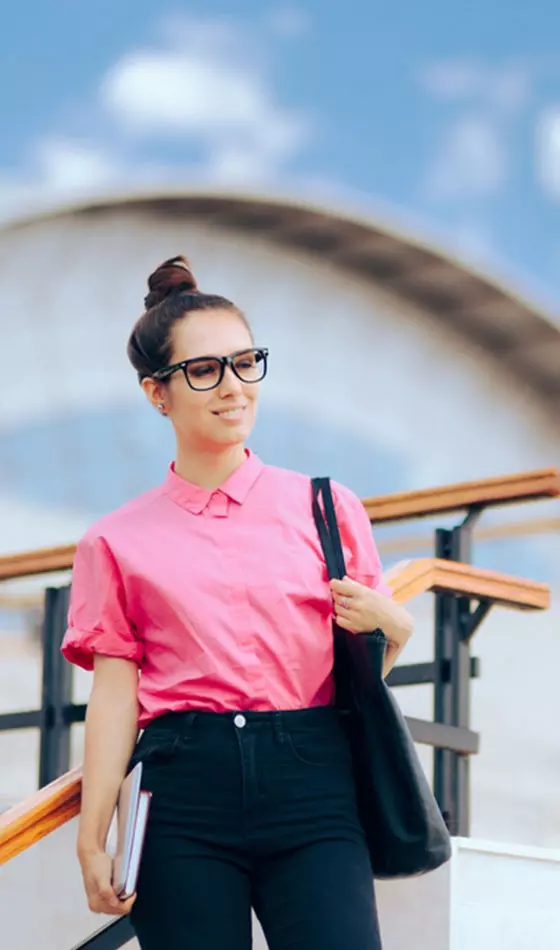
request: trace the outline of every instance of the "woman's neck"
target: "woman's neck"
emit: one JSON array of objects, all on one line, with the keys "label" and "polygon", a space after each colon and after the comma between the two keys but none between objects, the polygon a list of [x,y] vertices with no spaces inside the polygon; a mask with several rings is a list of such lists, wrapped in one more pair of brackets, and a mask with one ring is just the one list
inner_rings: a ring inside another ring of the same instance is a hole
[{"label": "woman's neck", "polygon": [[207,452],[177,447],[176,459],[174,467],[176,474],[191,483],[207,490],[213,491],[223,484],[232,473],[243,464],[246,459],[246,451],[242,444],[229,447],[220,452],[211,451]]}]

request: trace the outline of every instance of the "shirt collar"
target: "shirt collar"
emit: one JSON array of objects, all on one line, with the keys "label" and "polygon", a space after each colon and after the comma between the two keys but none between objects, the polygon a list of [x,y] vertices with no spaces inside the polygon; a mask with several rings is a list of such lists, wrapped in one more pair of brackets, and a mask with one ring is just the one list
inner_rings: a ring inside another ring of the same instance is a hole
[{"label": "shirt collar", "polygon": [[200,514],[214,495],[221,493],[240,505],[244,502],[249,492],[262,472],[264,465],[258,457],[248,449],[245,449],[246,459],[218,488],[212,491],[191,483],[175,473],[174,462],[170,463],[168,471],[163,487],[165,492],[169,495],[180,505],[195,514]]}]

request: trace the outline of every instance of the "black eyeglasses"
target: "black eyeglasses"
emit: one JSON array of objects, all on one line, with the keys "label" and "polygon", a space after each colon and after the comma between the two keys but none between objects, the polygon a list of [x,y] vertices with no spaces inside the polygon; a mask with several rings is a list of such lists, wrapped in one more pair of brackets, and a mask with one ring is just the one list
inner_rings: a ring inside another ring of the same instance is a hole
[{"label": "black eyeglasses", "polygon": [[258,383],[266,376],[267,368],[268,348],[253,348],[234,353],[228,356],[220,357],[211,356],[188,359],[164,368],[153,373],[152,377],[157,380],[165,380],[178,370],[182,370],[189,386],[194,390],[201,391],[210,390],[219,386],[224,376],[226,367],[229,366],[233,372],[243,383]]}]

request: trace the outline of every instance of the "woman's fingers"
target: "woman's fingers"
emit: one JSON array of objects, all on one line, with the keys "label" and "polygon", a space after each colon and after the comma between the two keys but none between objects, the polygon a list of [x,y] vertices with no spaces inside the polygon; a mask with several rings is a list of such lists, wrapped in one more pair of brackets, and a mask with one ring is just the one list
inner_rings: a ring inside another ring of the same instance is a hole
[{"label": "woman's fingers", "polygon": [[334,602],[342,605],[348,608],[351,604],[357,600],[356,595],[352,592],[338,592],[331,589],[331,596]]},{"label": "woman's fingers", "polygon": [[357,613],[350,608],[345,608],[335,603],[334,608],[334,618],[337,624],[342,628],[351,630],[355,627],[358,616]]},{"label": "woman's fingers", "polygon": [[333,602],[335,609],[345,614],[351,613],[356,613],[360,608],[360,603],[359,599],[360,598],[336,595],[333,598]]},{"label": "woman's fingers", "polygon": [[121,914],[129,914],[136,900],[136,894],[131,896],[125,901],[120,901],[122,909]]},{"label": "woman's fingers", "polygon": [[347,631],[354,634],[358,632],[358,629],[355,622],[352,618],[340,616],[335,615],[335,621],[338,627]]},{"label": "woman's fingers", "polygon": [[86,856],[82,860],[82,869],[89,908],[94,912],[119,916],[129,913],[134,903],[135,895],[133,895],[123,902],[119,899],[112,885],[112,858],[104,852],[97,852]]},{"label": "woman's fingers", "polygon": [[121,901],[114,892],[102,891],[97,897],[93,897],[88,903],[90,910],[96,913],[101,913],[113,916],[121,916],[129,914],[137,896],[133,895],[125,901]]}]

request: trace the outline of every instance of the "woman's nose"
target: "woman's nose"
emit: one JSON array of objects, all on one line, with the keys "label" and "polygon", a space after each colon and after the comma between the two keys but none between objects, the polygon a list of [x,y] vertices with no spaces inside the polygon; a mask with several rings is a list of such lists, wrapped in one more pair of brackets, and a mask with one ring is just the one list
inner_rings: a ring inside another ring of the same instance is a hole
[{"label": "woman's nose", "polygon": [[225,368],[224,375],[220,385],[220,390],[223,392],[239,392],[242,388],[242,383],[234,372],[231,366],[227,365]]}]

